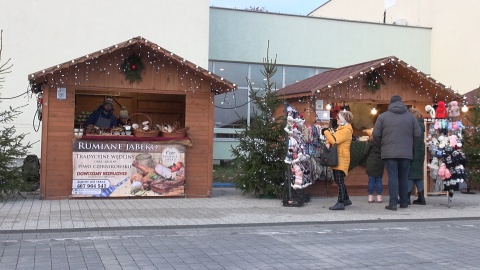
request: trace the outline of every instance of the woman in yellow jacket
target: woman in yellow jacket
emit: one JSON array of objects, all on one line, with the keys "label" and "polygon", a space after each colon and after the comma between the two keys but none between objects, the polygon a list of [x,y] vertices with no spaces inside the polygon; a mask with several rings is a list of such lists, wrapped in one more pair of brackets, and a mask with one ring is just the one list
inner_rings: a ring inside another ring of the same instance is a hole
[{"label": "woman in yellow jacket", "polygon": [[328,130],[323,131],[327,141],[330,145],[337,144],[338,160],[338,166],[332,167],[334,179],[335,182],[338,186],[338,202],[333,206],[328,208],[331,210],[344,210],[346,206],[353,204],[349,198],[345,184],[345,177],[347,176],[350,163],[350,146],[352,141],[353,129],[351,124],[353,119],[352,113],[348,111],[340,111],[337,118],[338,128],[334,134]]}]

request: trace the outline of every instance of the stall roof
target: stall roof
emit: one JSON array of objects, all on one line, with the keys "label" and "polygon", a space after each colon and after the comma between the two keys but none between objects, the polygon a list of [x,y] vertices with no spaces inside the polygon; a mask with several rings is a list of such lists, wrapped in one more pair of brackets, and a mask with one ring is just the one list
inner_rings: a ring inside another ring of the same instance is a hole
[{"label": "stall roof", "polygon": [[435,80],[428,75],[415,68],[394,56],[390,56],[370,61],[330,70],[308,78],[288,86],[277,91],[277,94],[286,98],[292,98],[310,96],[308,97],[315,95],[315,92],[319,93],[339,84],[348,82],[350,80],[355,79],[358,75],[363,75],[375,69],[389,65],[396,64],[396,72],[397,76],[412,77],[412,75],[419,80],[418,83],[437,85],[441,92],[445,92],[443,96],[452,96],[461,99],[461,95]]},{"label": "stall roof", "polygon": [[479,103],[480,95],[480,87],[478,88],[477,88],[464,94],[464,100],[466,104],[471,105],[469,106],[475,105]]},{"label": "stall roof", "polygon": [[[28,79],[32,85],[41,84],[44,80],[46,75],[71,67],[72,65],[76,65],[90,61],[111,53],[133,47],[140,47],[145,50],[159,53],[165,57],[169,57],[173,64],[181,66],[190,71],[195,73],[202,78],[219,86],[219,89],[211,89],[217,94],[221,94],[236,89],[236,85],[233,83],[189,61],[184,58],[173,53],[142,37],[138,36],[117,44],[89,54],[77,58],[42,70],[28,75]],[[36,87],[32,87],[32,91],[36,93],[42,91]]]}]

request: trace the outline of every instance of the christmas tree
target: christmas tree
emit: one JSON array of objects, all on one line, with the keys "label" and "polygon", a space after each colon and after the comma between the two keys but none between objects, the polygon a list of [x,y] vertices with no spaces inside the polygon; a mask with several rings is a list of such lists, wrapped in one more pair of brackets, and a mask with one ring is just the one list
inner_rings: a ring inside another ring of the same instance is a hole
[{"label": "christmas tree", "polygon": [[469,173],[468,179],[468,183],[469,187],[474,186],[478,188],[480,184],[480,101],[480,93],[477,93],[474,98],[475,102],[473,107],[469,109],[469,110],[465,118],[468,120],[464,123],[465,127],[463,151],[465,152],[466,158],[466,167]]},{"label": "christmas tree", "polygon": [[[27,191],[32,190],[33,183],[25,182],[25,176],[21,168],[16,165],[16,159],[25,157],[29,148],[31,148],[30,142],[25,145],[22,143],[26,134],[17,134],[14,125],[9,125],[20,113],[20,107],[14,108],[10,107],[4,111],[0,111],[0,198],[6,198],[12,195],[16,195],[21,191]],[[3,90],[3,86],[1,83],[5,81],[4,75],[11,72],[12,64],[9,64],[10,60],[9,58],[4,64],[2,61],[2,37],[3,31],[0,31],[0,89]],[[4,110],[2,105],[2,110]]]},{"label": "christmas tree", "polygon": [[274,117],[274,111],[282,105],[282,100],[277,98],[275,91],[275,83],[270,81],[277,69],[276,64],[276,60],[269,59],[267,47],[267,57],[263,59],[263,70],[261,71],[265,79],[263,88],[255,90],[251,82],[248,82],[250,99],[256,108],[252,113],[250,120],[250,126],[246,125],[243,131],[238,133],[239,141],[239,145],[235,147],[231,150],[234,157],[233,162],[241,168],[242,174],[235,178],[234,182],[237,188],[241,189],[244,194],[253,194],[259,196],[271,196],[280,197],[282,194],[282,190],[286,168],[284,161],[284,156],[287,150],[283,137],[284,116]]}]

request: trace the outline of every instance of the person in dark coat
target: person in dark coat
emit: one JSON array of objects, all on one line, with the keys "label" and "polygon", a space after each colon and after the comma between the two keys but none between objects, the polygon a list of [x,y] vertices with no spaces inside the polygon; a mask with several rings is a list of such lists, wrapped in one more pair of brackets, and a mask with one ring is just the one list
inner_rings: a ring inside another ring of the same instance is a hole
[{"label": "person in dark coat", "polygon": [[425,149],[424,136],[425,128],[424,121],[422,116],[418,109],[414,108],[409,108],[409,112],[416,118],[422,132],[420,138],[414,142],[414,149],[413,158],[410,163],[410,167],[408,179],[408,201],[410,205],[410,196],[414,185],[416,186],[418,197],[417,199],[413,201],[413,204],[426,205],[424,194],[424,171]]},{"label": "person in dark coat", "polygon": [[104,103],[91,113],[84,123],[85,127],[92,125],[96,126],[100,128],[111,128],[116,127],[118,122],[118,118],[114,114],[113,101],[113,97],[105,97]]},{"label": "person in dark coat", "polygon": [[368,196],[368,203],[374,203],[373,194],[375,189],[377,196],[377,203],[383,203],[382,197],[383,187],[382,180],[384,172],[384,163],[381,157],[381,150],[379,145],[373,138],[372,133],[372,129],[364,131],[369,135],[369,139],[363,154],[362,161],[366,160],[366,172],[368,176],[368,190],[367,188]]},{"label": "person in dark coat", "polygon": [[401,208],[408,208],[407,196],[408,192],[408,174],[411,160],[413,159],[413,150],[414,142],[421,137],[421,131],[417,121],[413,115],[408,112],[406,107],[402,101],[400,96],[395,95],[391,97],[387,111],[379,115],[374,125],[373,136],[375,140],[381,147],[381,157],[384,161],[388,176],[389,196],[389,204],[384,208],[388,210],[397,210],[397,202],[399,202]]}]

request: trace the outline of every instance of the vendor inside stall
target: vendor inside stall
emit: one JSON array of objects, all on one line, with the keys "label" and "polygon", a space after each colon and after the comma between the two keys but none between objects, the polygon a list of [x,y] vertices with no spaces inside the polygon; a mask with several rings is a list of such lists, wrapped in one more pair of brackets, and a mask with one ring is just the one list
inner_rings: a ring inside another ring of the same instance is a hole
[{"label": "vendor inside stall", "polygon": [[96,126],[100,128],[112,128],[117,126],[118,119],[114,114],[113,101],[114,101],[112,97],[105,97],[103,104],[101,105],[89,115],[84,124],[86,126],[92,125]]}]

